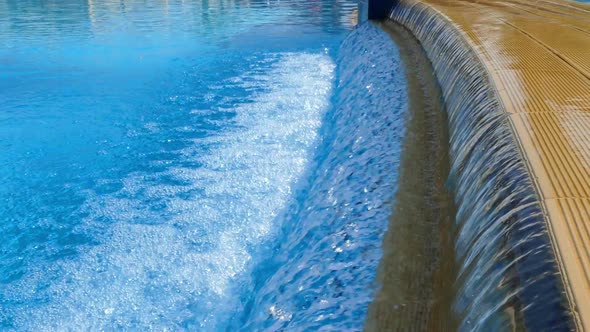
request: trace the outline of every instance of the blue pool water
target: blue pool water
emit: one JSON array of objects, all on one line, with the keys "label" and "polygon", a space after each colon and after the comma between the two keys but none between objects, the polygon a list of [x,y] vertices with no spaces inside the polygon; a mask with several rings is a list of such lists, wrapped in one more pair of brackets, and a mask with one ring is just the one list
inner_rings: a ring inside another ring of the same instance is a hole
[{"label": "blue pool water", "polygon": [[372,284],[395,188],[406,100],[403,72],[396,49],[385,34],[370,24],[363,25],[340,45],[353,28],[355,3],[344,0],[230,1],[0,0],[0,289],[0,330],[98,330],[102,329],[173,330],[247,330],[315,327],[360,329],[373,293]]}]

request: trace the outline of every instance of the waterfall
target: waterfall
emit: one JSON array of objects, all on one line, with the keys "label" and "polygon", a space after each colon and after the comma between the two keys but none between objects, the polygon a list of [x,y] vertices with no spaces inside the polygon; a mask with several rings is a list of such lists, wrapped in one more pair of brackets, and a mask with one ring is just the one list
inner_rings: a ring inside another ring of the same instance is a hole
[{"label": "waterfall", "polygon": [[460,316],[459,328],[464,331],[519,330],[525,328],[534,331],[550,328],[554,330],[571,330],[571,318],[540,203],[505,110],[485,67],[459,31],[441,14],[423,4],[402,0],[393,7],[390,18],[409,29],[420,42],[432,63],[442,91],[448,114],[451,165],[450,184],[454,193],[457,210],[455,222],[455,252],[458,268],[456,283],[457,292],[452,309]]},{"label": "waterfall", "polygon": [[370,22],[360,26],[348,36],[339,49],[337,61],[337,83],[331,109],[323,120],[322,141],[310,168],[307,182],[303,184],[296,203],[288,210],[282,220],[283,230],[273,249],[266,253],[271,257],[257,268],[258,279],[252,289],[242,292],[253,295],[245,300],[245,314],[236,325],[246,330],[280,330],[285,328],[300,330],[362,330],[368,306],[374,296],[373,283],[382,254],[381,243],[391,212],[397,183],[407,101],[405,76],[397,48],[386,34]]}]

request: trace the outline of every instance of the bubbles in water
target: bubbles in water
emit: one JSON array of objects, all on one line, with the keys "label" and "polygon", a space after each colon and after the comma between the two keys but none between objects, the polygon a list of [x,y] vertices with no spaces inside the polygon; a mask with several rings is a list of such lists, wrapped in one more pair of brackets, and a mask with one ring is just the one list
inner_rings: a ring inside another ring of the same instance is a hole
[{"label": "bubbles in water", "polygon": [[[235,125],[210,136],[198,139],[179,152],[186,158],[195,158],[199,167],[172,166],[158,173],[138,171],[123,179],[121,189],[110,192],[91,193],[85,209],[88,215],[75,232],[97,237],[96,229],[105,229],[104,220],[111,220],[107,231],[78,258],[40,266],[28,271],[29,277],[3,291],[3,296],[16,304],[7,310],[17,327],[28,330],[48,330],[63,329],[86,330],[139,328],[143,329],[222,328],[231,314],[240,307],[235,280],[248,274],[253,258],[251,252],[276,231],[275,218],[283,209],[293,194],[293,187],[302,175],[308,159],[316,144],[322,116],[329,105],[334,66],[329,56],[322,54],[288,54],[276,54],[266,69],[243,73],[237,83],[240,88],[256,88],[249,102],[237,103],[227,111],[235,114],[232,120]],[[147,123],[146,128],[151,134],[161,127],[155,123]],[[279,317],[287,317],[288,313],[277,308],[273,312]]]},{"label": "bubbles in water", "polygon": [[[247,293],[250,297],[246,303],[246,313],[235,327],[245,330],[359,330],[363,327],[368,305],[373,298],[372,283],[375,279],[376,269],[382,254],[381,243],[392,210],[393,198],[397,184],[397,171],[399,166],[407,100],[405,78],[398,50],[387,35],[372,23],[361,26],[346,39],[339,50],[338,65],[338,84],[332,111],[327,114],[322,132],[323,141],[313,162],[309,179],[298,196],[298,201],[285,212],[283,230],[275,242],[274,255],[258,267],[255,273],[256,282]],[[382,65],[371,66],[376,62]]]}]

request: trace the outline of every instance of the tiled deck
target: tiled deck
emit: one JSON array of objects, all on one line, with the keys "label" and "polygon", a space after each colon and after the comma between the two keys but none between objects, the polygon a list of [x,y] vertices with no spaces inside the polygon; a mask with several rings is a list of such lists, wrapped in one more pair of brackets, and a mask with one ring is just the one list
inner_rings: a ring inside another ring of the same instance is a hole
[{"label": "tiled deck", "polygon": [[478,1],[438,0],[423,0],[422,4],[427,4],[445,16],[462,32],[489,72],[506,110],[510,115],[511,123],[521,146],[524,157],[531,171],[549,222],[550,231],[571,303],[576,314],[576,323],[581,330],[590,330],[590,5],[565,1],[488,0]]}]

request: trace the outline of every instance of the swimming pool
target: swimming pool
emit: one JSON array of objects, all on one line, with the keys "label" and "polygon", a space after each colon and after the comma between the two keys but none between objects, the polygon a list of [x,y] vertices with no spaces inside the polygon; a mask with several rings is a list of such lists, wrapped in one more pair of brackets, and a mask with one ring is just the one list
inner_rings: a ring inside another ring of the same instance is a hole
[{"label": "swimming pool", "polygon": [[351,1],[113,1],[0,1],[0,180],[0,307],[0,327],[30,330],[79,329],[201,329],[208,330],[323,327],[360,329],[373,293],[371,285],[381,253],[380,245],[395,191],[406,100],[403,71],[396,48],[379,29],[367,23],[339,46],[354,25],[356,4]]}]

